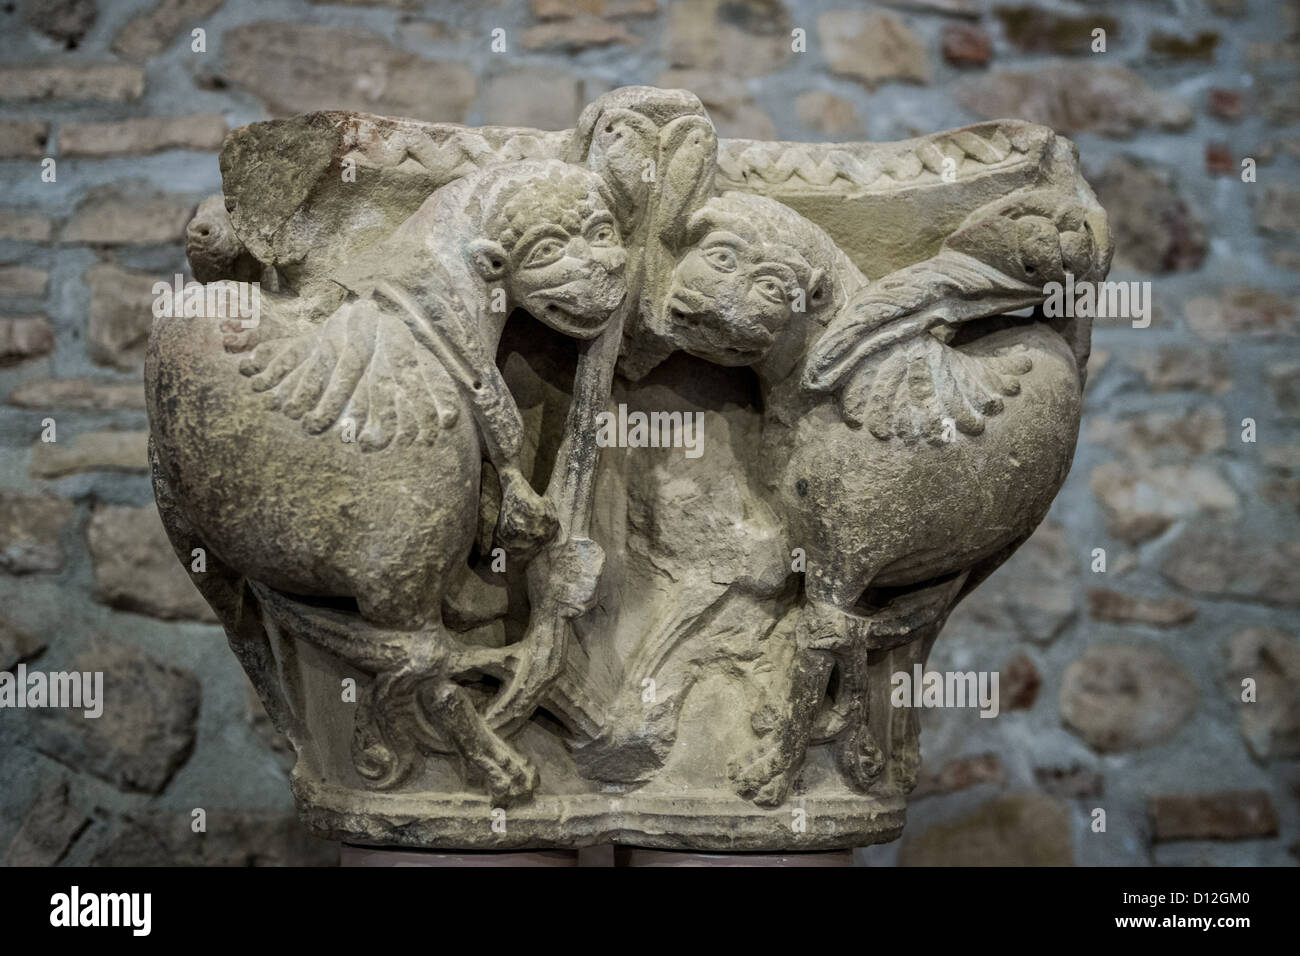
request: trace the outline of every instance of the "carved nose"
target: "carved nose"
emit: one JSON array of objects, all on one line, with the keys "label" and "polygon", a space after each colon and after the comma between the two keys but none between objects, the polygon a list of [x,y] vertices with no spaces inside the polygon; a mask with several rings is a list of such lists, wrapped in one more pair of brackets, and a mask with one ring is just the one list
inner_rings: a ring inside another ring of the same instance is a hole
[{"label": "carved nose", "polygon": [[683,320],[698,319],[712,311],[713,301],[705,295],[683,287],[673,291],[668,303],[669,312],[674,319]]},{"label": "carved nose", "polygon": [[615,249],[605,256],[597,260],[604,269],[608,275],[616,277],[621,276],[625,270],[626,260],[626,253],[621,249]]}]

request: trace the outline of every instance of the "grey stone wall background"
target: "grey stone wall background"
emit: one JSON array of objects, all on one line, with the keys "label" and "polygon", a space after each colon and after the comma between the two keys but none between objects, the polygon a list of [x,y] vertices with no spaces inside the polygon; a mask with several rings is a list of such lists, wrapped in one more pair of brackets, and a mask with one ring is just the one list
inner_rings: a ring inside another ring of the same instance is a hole
[{"label": "grey stone wall background", "polygon": [[[1000,115],[1028,118],[1070,134],[1112,218],[1119,245],[1112,279],[1150,281],[1155,311],[1149,328],[1098,322],[1083,434],[1074,468],[1044,529],[954,615],[930,662],[937,669],[999,670],[1004,713],[989,721],[968,710],[924,713],[924,772],[903,841],[863,852],[869,864],[1003,862],[1106,864],[1295,863],[1300,850],[1300,533],[1300,408],[1297,277],[1300,266],[1300,3],[1277,0],[1138,0],[1073,4],[1047,0],[905,0],[882,4],[829,0],[508,0],[470,4],[408,0],[32,0],[0,4],[0,670],[101,669],[130,706],[92,722],[60,712],[0,710],[0,849],[8,863],[331,863],[337,851],[298,830],[285,781],[287,760],[219,631],[166,546],[146,478],[141,362],[153,280],[186,271],[180,237],[196,202],[221,187],[215,154],[228,127],[314,108],[350,108],[443,121],[567,127],[591,97],[628,83],[686,86],[701,95],[723,135],[789,139],[896,139]],[[1254,679],[1258,701],[1240,702],[1242,678]],[[191,832],[194,809],[206,810],[207,834]],[[489,52],[495,28],[505,30],[506,53]],[[41,442],[45,419],[55,420],[57,442]],[[1092,51],[1094,28],[1105,30],[1106,52]],[[806,51],[792,52],[793,30],[804,30]],[[1242,181],[1244,158],[1254,160],[1255,182]]]}]

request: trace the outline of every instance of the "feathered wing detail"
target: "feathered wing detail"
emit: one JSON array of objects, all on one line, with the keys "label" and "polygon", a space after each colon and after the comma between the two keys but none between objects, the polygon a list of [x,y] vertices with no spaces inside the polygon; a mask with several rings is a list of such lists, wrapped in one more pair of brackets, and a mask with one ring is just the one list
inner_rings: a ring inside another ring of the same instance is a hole
[{"label": "feathered wing detail", "polygon": [[445,369],[470,405],[492,461],[499,463],[514,460],[522,448],[523,426],[521,415],[490,350],[482,338],[481,331],[468,320],[478,315],[477,308],[454,294],[452,283],[441,273],[444,280],[437,283],[437,293],[427,283],[418,297],[393,281],[381,280],[373,287],[376,299],[394,312],[418,344]]},{"label": "feathered wing detail", "polygon": [[885,276],[847,305],[810,350],[801,383],[808,391],[837,393],[842,416],[853,425],[865,425],[882,440],[894,435],[938,442],[950,439],[952,428],[967,434],[980,434],[986,418],[1002,411],[1002,399],[1019,391],[1017,377],[1029,371],[1029,356],[970,347],[952,348],[930,331],[1041,304],[1046,298],[1045,284],[1073,275],[1086,280],[1105,275],[1112,248],[1103,213],[1092,197],[1041,189],[1016,194],[974,212],[933,257]]},{"label": "feathered wing detail", "polygon": [[272,408],[299,422],[308,434],[320,434],[350,419],[356,440],[363,451],[377,451],[392,444],[433,443],[441,428],[454,422],[460,404],[452,384],[439,372],[437,360],[416,339],[405,322],[367,297],[343,303],[320,325],[299,334],[263,342],[241,362],[240,369],[255,390],[272,394]]},{"label": "feathered wing detail", "polygon": [[941,325],[1011,311],[1043,300],[1041,287],[1020,281],[964,253],[944,250],[931,258],[888,275],[872,284],[840,313],[811,350],[803,375],[803,386],[814,391],[836,391],[864,360]]},{"label": "feathered wing detail", "polygon": [[953,439],[953,430],[970,435],[982,434],[987,418],[1003,412],[1003,398],[1020,392],[1019,377],[1031,369],[1031,361],[1021,345],[1001,348],[984,353],[967,352],[947,346],[930,335],[922,335],[895,348],[873,368],[868,362],[850,375],[839,399],[844,420],[855,426],[866,426],[874,436],[884,441],[896,436],[908,440],[923,440],[936,445]]},{"label": "feathered wing detail", "polygon": [[1028,356],[1013,350],[954,349],[929,332],[937,328],[1020,308],[1043,300],[1041,289],[1014,278],[963,253],[943,249],[937,256],[884,277],[845,309],[811,351],[803,376],[804,386],[813,391],[838,393],[840,412],[851,426],[864,426],[881,441],[895,436],[938,444],[953,439],[953,430],[972,435],[981,434],[987,418],[1003,411],[1003,397],[1019,392],[1018,378],[1031,368]]}]

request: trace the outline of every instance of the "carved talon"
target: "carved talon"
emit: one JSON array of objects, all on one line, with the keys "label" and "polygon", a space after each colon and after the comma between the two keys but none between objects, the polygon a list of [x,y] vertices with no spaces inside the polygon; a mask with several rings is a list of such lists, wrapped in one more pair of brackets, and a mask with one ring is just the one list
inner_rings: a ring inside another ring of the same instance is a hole
[{"label": "carved talon", "polygon": [[507,484],[504,489],[496,531],[497,540],[511,554],[525,558],[534,554],[554,537],[560,526],[554,505],[547,497],[537,494],[521,480]]},{"label": "carved talon", "polygon": [[860,792],[865,792],[876,782],[885,765],[885,757],[874,736],[865,726],[860,726],[847,734],[838,742],[837,751],[838,762],[850,785]]},{"label": "carved talon", "polygon": [[551,593],[545,602],[533,609],[534,621],[523,639],[510,648],[514,669],[509,681],[485,716],[493,728],[505,727],[530,716],[546,691],[563,670],[568,637],[568,620],[593,606],[605,553],[593,540],[579,537],[568,539],[551,549],[548,585]]},{"label": "carved talon", "polygon": [[417,710],[424,707],[426,715],[435,725],[448,728],[457,751],[466,763],[471,777],[481,780],[494,800],[503,805],[531,797],[537,785],[539,777],[537,770],[519,753],[496,733],[477,711],[473,701],[462,687],[450,681],[442,681],[428,688],[418,699]]},{"label": "carved talon", "polygon": [[485,719],[492,728],[506,727],[531,715],[545,691],[559,674],[563,666],[562,636],[558,632],[569,625],[556,621],[548,621],[529,630],[525,637],[511,648],[515,666],[513,675],[485,715]]},{"label": "carved talon", "polygon": [[738,794],[760,806],[775,807],[785,802],[793,782],[791,759],[786,743],[773,746],[758,748],[740,761],[729,766],[728,771]]},{"label": "carved talon", "polygon": [[485,784],[494,801],[504,806],[530,798],[537,786],[539,779],[539,773],[533,765],[517,754],[511,753],[492,766],[485,775]]}]

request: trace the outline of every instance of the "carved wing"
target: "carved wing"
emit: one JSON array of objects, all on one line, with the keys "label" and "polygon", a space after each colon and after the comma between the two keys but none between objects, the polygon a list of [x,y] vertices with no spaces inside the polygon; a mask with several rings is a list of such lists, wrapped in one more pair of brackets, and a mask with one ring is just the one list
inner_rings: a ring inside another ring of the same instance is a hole
[{"label": "carved wing", "polygon": [[944,431],[948,421],[960,432],[974,436],[983,432],[986,419],[1003,411],[1003,398],[1020,392],[1019,378],[1033,367],[1022,345],[978,355],[952,348],[925,334],[891,352],[874,374],[864,367],[851,377],[841,396],[841,409],[846,421],[856,425],[865,424],[874,436],[885,441],[894,435],[905,438],[922,438],[935,445],[947,441]]},{"label": "carved wing", "polygon": [[986,418],[1003,410],[1002,397],[1019,392],[1017,377],[1030,369],[1029,357],[1006,350],[982,353],[977,349],[963,351],[949,347],[931,331],[969,319],[1011,311],[1042,300],[1041,289],[1016,280],[964,254],[944,250],[934,258],[884,277],[844,310],[815,345],[804,371],[804,386],[813,391],[838,393],[841,415],[853,426],[867,425],[872,434],[883,440],[895,435],[938,443],[944,440],[944,418],[965,434],[980,434]]},{"label": "carved wing", "polygon": [[406,322],[371,296],[346,301],[319,326],[301,334],[262,342],[239,366],[255,390],[272,394],[272,407],[300,423],[308,434],[320,434],[349,418],[362,451],[377,451],[393,444],[432,443],[441,429],[455,421],[460,404],[455,390],[441,370],[437,359],[417,341]]},{"label": "carved wing", "polygon": [[1003,410],[1002,397],[1019,393],[1018,377],[1031,369],[1029,357],[1013,349],[950,348],[946,343],[959,324],[1040,304],[1046,297],[1044,283],[1062,281],[1068,271],[1082,278],[1104,274],[1110,251],[1103,225],[1094,229],[1091,205],[1049,190],[1033,190],[973,214],[934,257],[891,273],[872,285],[842,310],[811,350],[801,381],[809,391],[837,393],[842,416],[855,427],[866,424],[875,437],[924,438],[932,443],[944,442],[945,418],[964,434],[980,434],[987,418]]},{"label": "carved wing", "polygon": [[970,256],[946,250],[932,258],[885,276],[847,305],[814,346],[804,372],[804,385],[814,391],[835,391],[868,357],[941,326],[1034,304],[1044,298],[1039,288],[1016,280]]}]

